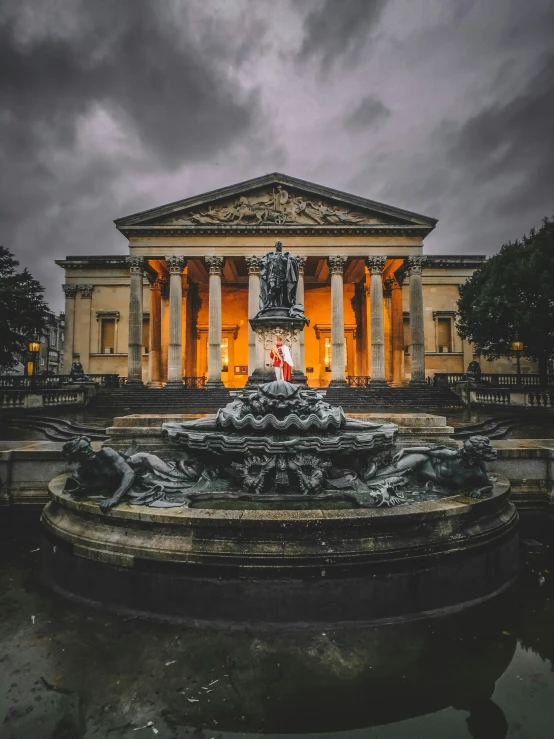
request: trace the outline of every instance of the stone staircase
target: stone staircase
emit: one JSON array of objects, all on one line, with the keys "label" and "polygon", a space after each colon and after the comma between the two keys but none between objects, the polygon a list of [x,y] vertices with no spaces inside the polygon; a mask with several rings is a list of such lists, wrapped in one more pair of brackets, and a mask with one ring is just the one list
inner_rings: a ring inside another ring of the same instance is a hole
[{"label": "stone staircase", "polygon": [[[162,388],[151,388],[144,386],[126,386],[119,388],[101,388],[89,406],[92,411],[113,411],[114,416],[121,413],[212,413],[232,400],[231,392],[227,388],[217,389],[195,389],[166,387]],[[425,411],[446,408],[456,408],[464,406],[454,391],[426,386],[393,388],[387,386],[371,388],[331,388],[326,390],[326,400],[334,405],[341,405],[347,412],[396,411]]]},{"label": "stone staircase", "polygon": [[97,395],[87,408],[92,411],[113,411],[114,416],[121,412],[130,413],[212,413],[224,406],[232,399],[228,388],[214,389],[193,389],[177,387],[150,388],[145,386],[138,386],[131,385],[118,388],[100,388]]},{"label": "stone staircase", "polygon": [[401,412],[406,411],[426,411],[450,408],[462,408],[463,404],[458,395],[448,388],[436,388],[425,385],[421,387],[408,386],[395,388],[386,386],[362,388],[328,388],[326,394],[326,401],[334,405],[341,405],[346,412],[377,411]]}]

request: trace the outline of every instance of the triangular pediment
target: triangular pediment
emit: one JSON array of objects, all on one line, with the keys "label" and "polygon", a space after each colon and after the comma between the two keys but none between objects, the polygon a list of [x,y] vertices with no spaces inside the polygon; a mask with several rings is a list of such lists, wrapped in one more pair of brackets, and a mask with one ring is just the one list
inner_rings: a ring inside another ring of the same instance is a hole
[{"label": "triangular pediment", "polygon": [[434,228],[435,219],[277,173],[275,173],[146,211],[116,220],[116,225],[122,232],[149,229],[173,228],[181,230],[228,229],[286,229],[290,228],[329,229],[354,229],[398,227],[421,229],[428,232]]}]

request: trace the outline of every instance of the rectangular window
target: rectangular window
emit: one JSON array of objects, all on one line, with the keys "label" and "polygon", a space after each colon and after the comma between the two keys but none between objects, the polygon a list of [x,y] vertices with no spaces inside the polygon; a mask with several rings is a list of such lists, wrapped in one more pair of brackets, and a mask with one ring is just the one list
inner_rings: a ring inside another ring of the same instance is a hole
[{"label": "rectangular window", "polygon": [[331,337],[325,337],[324,342],[324,363],[326,373],[331,371]]},{"label": "rectangular window", "polygon": [[[331,372],[332,352],[332,346],[330,337],[324,337],[324,363],[326,372]],[[344,354],[345,368],[349,367],[348,366],[348,355],[347,338],[345,334],[344,341]]]},{"label": "rectangular window", "polygon": [[222,368],[222,372],[229,372],[229,338],[222,338],[221,347]]},{"label": "rectangular window", "polygon": [[143,333],[142,337],[143,349],[143,353],[148,354],[150,345],[150,322],[149,318],[143,318]]},{"label": "rectangular window", "polygon": [[101,344],[100,351],[104,354],[111,354],[115,353],[115,318],[106,318],[101,320]]},{"label": "rectangular window", "polygon": [[450,317],[437,317],[437,349],[439,353],[448,353],[452,352],[452,321]]},{"label": "rectangular window", "polygon": [[411,338],[410,334],[410,330],[409,317],[405,316],[403,320],[403,325],[404,347],[404,354],[408,355],[410,352]]}]

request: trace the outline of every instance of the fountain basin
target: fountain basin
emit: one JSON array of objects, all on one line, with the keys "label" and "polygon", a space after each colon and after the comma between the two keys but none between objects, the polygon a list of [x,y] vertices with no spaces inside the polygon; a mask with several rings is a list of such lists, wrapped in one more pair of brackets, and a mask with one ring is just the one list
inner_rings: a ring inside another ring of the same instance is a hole
[{"label": "fountain basin", "polygon": [[[494,485],[493,494],[480,500],[459,495],[389,508],[267,510],[187,508],[158,509],[123,504],[103,515],[94,499],[76,499],[63,492],[66,476],[62,474],[50,483],[51,500],[43,512],[43,574],[49,585],[66,595],[95,605],[171,619],[268,623],[366,621],[403,618],[460,607],[488,598],[505,588],[518,574],[517,512],[508,497],[509,481],[501,478]],[[317,497],[311,497],[310,505],[317,504]]]}]

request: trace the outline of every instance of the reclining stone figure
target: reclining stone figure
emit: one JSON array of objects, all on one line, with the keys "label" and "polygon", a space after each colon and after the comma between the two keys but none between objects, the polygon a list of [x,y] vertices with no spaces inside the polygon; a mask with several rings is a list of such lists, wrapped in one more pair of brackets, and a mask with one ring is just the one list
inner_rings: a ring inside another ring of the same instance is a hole
[{"label": "reclining stone figure", "polygon": [[72,439],[63,446],[64,457],[79,465],[76,473],[67,480],[65,491],[75,495],[99,495],[103,493],[109,495],[100,502],[101,511],[106,512],[123,501],[137,505],[148,505],[154,507],[169,507],[188,506],[189,500],[184,490],[193,486],[199,481],[204,472],[203,465],[195,461],[188,461],[167,462],[152,454],[137,452],[137,447],[122,454],[106,446],[95,452],[88,437],[80,436]]}]

